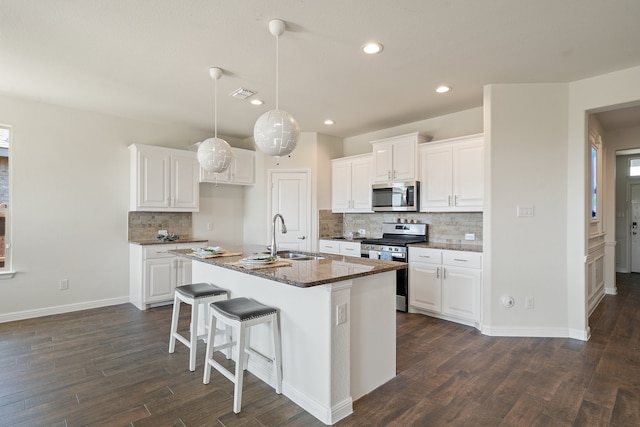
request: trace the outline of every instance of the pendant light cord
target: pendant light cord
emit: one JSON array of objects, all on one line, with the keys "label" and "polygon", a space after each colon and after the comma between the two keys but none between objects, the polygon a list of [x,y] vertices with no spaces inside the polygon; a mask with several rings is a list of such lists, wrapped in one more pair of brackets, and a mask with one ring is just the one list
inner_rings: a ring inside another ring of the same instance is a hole
[{"label": "pendant light cord", "polygon": [[214,137],[217,138],[217,79],[214,79]]},{"label": "pendant light cord", "polygon": [[279,37],[280,36],[276,35],[276,110],[280,109],[279,108]]}]

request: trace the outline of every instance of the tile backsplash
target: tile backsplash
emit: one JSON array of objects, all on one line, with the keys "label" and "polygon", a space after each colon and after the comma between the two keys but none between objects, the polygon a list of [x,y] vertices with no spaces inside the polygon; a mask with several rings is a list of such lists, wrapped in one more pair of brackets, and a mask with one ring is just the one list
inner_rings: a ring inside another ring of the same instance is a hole
[{"label": "tile backsplash", "polygon": [[136,241],[155,240],[158,230],[166,230],[170,233],[179,235],[183,238],[187,238],[191,237],[192,227],[192,212],[144,212],[132,211],[128,213],[128,241]]},{"label": "tile backsplash", "polygon": [[[400,213],[396,212],[390,213],[335,214],[328,210],[320,210],[319,221],[319,238],[327,238],[347,235],[348,232],[353,232],[355,236],[360,229],[366,230],[366,237],[374,238],[382,236],[382,222],[395,222],[399,219],[414,220],[421,223],[428,223],[429,242],[442,243],[462,243],[472,245],[476,244],[482,245],[483,216],[482,212],[444,213]],[[464,240],[467,233],[475,234],[475,240],[471,241]]]}]

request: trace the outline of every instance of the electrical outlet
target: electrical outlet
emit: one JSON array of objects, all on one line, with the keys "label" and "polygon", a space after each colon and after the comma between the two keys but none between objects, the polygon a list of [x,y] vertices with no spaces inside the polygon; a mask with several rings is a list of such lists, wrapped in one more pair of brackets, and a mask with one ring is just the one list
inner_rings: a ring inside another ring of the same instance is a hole
[{"label": "electrical outlet", "polygon": [[158,230],[158,235],[168,236],[166,235],[168,235],[168,231],[166,230]]},{"label": "electrical outlet", "polygon": [[343,303],[336,306],[336,325],[338,325],[343,324],[347,322],[346,303]]},{"label": "electrical outlet", "polygon": [[214,228],[214,224],[212,223],[208,223],[207,225],[207,229],[208,231],[212,231]]},{"label": "electrical outlet", "polygon": [[471,241],[475,240],[475,234],[473,233],[466,233],[465,236],[465,240],[469,240]]},{"label": "electrical outlet", "polygon": [[69,286],[69,280],[67,279],[61,279],[59,282],[59,290],[68,290]]},{"label": "electrical outlet", "polygon": [[520,217],[534,217],[535,215],[535,207],[533,206],[519,206],[518,204],[517,209],[517,216]]},{"label": "electrical outlet", "polygon": [[363,236],[367,235],[366,234],[366,229],[359,229],[358,231],[358,235]]}]

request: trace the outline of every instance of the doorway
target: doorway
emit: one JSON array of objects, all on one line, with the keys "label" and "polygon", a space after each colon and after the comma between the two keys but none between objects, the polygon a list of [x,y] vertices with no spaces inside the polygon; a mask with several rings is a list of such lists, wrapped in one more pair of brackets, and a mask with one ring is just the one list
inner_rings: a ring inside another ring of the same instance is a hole
[{"label": "doorway", "polygon": [[630,252],[631,264],[631,273],[640,273],[640,184],[630,184],[630,202],[629,207],[630,229],[629,233],[630,233],[631,248]]}]

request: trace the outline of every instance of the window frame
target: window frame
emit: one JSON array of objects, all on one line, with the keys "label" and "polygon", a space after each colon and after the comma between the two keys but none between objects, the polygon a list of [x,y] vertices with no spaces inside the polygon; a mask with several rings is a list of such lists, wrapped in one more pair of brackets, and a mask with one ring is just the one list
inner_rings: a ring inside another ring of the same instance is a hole
[{"label": "window frame", "polygon": [[4,266],[0,268],[0,279],[12,278],[15,274],[13,270],[12,264],[11,247],[12,249],[11,232],[12,205],[13,183],[13,178],[11,162],[11,148],[13,141],[13,129],[11,125],[0,124],[0,129],[6,130],[8,134],[6,147],[0,140],[0,148],[7,148],[8,152],[8,199],[6,208],[0,206],[0,213],[5,215],[5,235]]}]

